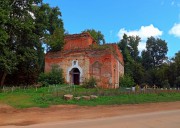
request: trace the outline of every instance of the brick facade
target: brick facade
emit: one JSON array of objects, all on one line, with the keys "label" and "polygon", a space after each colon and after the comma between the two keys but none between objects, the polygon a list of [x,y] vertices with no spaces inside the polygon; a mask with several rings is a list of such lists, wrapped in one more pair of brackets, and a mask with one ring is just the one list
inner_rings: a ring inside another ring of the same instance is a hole
[{"label": "brick facade", "polygon": [[65,44],[63,48],[63,50],[56,52],[48,52],[45,57],[45,72],[51,71],[51,67],[54,63],[55,64],[59,65],[63,70],[64,76],[67,83],[76,84],[82,84],[85,79],[89,79],[91,76],[97,79],[97,86],[99,86],[105,88],[118,88],[119,86],[119,77],[124,74],[124,66],[123,57],[116,44],[110,44],[99,46],[96,43],[89,33],[80,33],[82,34],[77,34],[69,35],[65,37]]}]

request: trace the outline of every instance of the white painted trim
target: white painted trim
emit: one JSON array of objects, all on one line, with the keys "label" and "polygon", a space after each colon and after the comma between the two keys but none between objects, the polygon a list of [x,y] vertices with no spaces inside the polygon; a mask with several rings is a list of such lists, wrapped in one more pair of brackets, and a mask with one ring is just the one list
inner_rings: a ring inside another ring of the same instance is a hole
[{"label": "white painted trim", "polygon": [[[71,82],[70,79],[70,75],[69,75],[71,70],[74,68],[78,68],[80,72],[80,83],[82,83],[83,82],[81,78],[82,78],[83,74],[83,70],[82,69],[78,64],[78,60],[73,60],[72,62],[72,66],[67,69],[67,82],[70,83]],[[74,66],[74,61],[76,61],[76,64]]]}]

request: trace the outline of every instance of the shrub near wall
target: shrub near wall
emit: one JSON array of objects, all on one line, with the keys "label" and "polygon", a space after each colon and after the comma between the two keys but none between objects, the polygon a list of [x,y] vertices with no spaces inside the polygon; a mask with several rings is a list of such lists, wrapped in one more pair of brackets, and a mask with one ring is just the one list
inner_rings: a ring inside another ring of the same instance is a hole
[{"label": "shrub near wall", "polygon": [[131,87],[135,86],[135,82],[134,82],[133,78],[128,75],[124,75],[123,77],[120,77],[120,84],[119,82],[120,87]]},{"label": "shrub near wall", "polygon": [[95,87],[97,84],[97,82],[95,78],[94,77],[90,77],[90,78],[85,80],[83,83],[83,87],[86,88],[95,88]]},{"label": "shrub near wall", "polygon": [[53,65],[51,71],[51,72],[46,73],[42,73],[39,75],[38,82],[40,82],[44,85],[48,84],[52,85],[53,84],[63,84],[64,82],[63,73],[62,69],[60,69],[58,65]]}]

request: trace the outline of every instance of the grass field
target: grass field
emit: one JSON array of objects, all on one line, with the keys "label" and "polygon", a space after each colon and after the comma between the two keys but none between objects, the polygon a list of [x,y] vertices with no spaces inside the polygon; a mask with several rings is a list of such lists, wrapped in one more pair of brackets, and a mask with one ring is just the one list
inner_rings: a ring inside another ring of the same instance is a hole
[{"label": "grass field", "polygon": [[[163,102],[180,101],[180,91],[164,90],[152,90],[148,91],[132,92],[122,89],[115,89],[117,90],[111,89],[87,89],[80,87],[69,87],[66,85],[60,85],[56,86],[53,86],[37,88],[4,88],[0,93],[0,103],[7,104],[14,107],[18,108],[37,107],[47,107],[51,105],[66,104],[88,105],[87,106],[105,105],[126,104],[135,104],[144,103],[159,102]],[[78,100],[71,100],[67,101],[63,99],[63,94],[72,94],[75,96],[82,96],[87,95],[85,96],[94,95],[98,95],[98,99],[89,100],[85,100],[81,99],[77,101]]]}]

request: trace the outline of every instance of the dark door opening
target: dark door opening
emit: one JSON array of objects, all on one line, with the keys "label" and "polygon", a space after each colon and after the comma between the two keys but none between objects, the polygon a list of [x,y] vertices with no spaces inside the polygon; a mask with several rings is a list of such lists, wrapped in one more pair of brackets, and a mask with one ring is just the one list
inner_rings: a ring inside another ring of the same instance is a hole
[{"label": "dark door opening", "polygon": [[74,76],[74,85],[79,85],[80,84],[79,79],[79,74],[74,74],[73,78]]},{"label": "dark door opening", "polygon": [[78,68],[73,68],[71,72],[72,76],[72,83],[75,85],[79,85],[80,83],[80,72]]}]

